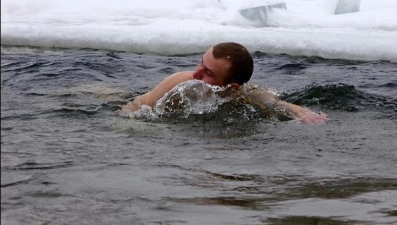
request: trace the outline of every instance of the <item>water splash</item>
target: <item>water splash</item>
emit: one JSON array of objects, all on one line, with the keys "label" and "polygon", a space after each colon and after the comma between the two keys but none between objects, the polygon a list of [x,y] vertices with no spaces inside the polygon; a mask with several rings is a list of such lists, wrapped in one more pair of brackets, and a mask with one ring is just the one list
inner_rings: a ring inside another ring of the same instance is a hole
[{"label": "water splash", "polygon": [[203,114],[215,112],[219,106],[226,102],[230,101],[231,98],[223,98],[221,93],[225,92],[228,87],[222,87],[206,84],[205,82],[197,80],[192,80],[183,83],[177,86],[163,96],[157,103],[154,109],[157,114],[162,115],[168,115],[171,113],[173,115],[177,114],[186,119],[190,114]]},{"label": "water splash", "polygon": [[206,84],[205,82],[198,80],[192,80],[190,81],[184,82],[178,85],[165,94],[161,99],[159,99],[154,107],[144,106],[137,111],[130,114],[129,116],[133,118],[139,119],[152,120],[160,118],[174,117],[183,118],[187,118],[191,115],[199,115],[212,113],[218,110],[219,106],[230,101],[233,97],[225,97],[225,92],[227,92],[230,86],[222,87]]}]

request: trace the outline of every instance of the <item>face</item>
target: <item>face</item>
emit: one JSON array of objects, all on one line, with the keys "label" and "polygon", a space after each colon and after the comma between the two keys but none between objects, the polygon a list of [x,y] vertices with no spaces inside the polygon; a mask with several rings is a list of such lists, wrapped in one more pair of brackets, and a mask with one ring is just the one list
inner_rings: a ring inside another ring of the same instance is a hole
[{"label": "face", "polygon": [[215,59],[212,53],[213,49],[212,47],[202,56],[202,60],[198,65],[194,73],[193,72],[193,77],[198,80],[202,80],[204,82],[208,84],[220,86],[224,86],[227,85],[226,80],[226,79],[228,75],[228,71],[230,67],[230,63],[224,59]]}]

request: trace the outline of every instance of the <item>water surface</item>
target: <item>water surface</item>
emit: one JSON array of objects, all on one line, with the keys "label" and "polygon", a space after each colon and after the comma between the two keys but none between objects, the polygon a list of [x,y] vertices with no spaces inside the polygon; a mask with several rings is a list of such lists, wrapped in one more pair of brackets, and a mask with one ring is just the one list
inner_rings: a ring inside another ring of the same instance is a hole
[{"label": "water surface", "polygon": [[182,116],[167,116],[135,120],[120,116],[116,111],[124,104],[151,89],[165,77],[174,72],[194,69],[201,55],[163,56],[88,50],[38,49],[2,47],[1,76],[1,224],[183,224],[200,225],[239,224],[397,224],[397,173],[396,160],[397,64],[384,61],[365,62],[266,54],[254,52],[255,69],[252,82],[270,87],[279,93],[285,100],[327,113],[331,119],[324,125],[311,125],[271,120],[246,105],[222,104],[215,112]]}]

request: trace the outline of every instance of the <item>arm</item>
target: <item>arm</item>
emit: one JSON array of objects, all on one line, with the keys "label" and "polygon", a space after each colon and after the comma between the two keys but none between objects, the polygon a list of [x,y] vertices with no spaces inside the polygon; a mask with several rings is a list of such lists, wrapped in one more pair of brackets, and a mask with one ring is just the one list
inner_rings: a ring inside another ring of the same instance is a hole
[{"label": "arm", "polygon": [[321,112],[320,113],[316,113],[305,107],[303,107],[290,103],[283,101],[279,101],[278,103],[290,109],[293,114],[297,117],[295,121],[304,123],[313,124],[321,124],[325,123],[328,119],[327,115]]},{"label": "arm", "polygon": [[181,72],[175,73],[167,77],[157,85],[154,89],[150,91],[145,94],[138,96],[134,99],[134,101],[128,103],[122,107],[121,112],[132,112],[137,110],[143,105],[147,105],[151,107],[153,107],[160,98],[164,96],[164,94],[171,90],[172,88],[181,83],[190,80],[194,79],[193,76],[193,72],[191,71],[183,71],[185,72]]},{"label": "arm", "polygon": [[248,93],[249,101],[257,106],[263,110],[270,117],[274,117],[280,120],[296,120],[297,122],[313,124],[320,124],[325,123],[328,119],[327,115],[323,113],[316,113],[307,108],[280,100],[276,95],[269,91],[261,88],[257,88],[252,90]]}]

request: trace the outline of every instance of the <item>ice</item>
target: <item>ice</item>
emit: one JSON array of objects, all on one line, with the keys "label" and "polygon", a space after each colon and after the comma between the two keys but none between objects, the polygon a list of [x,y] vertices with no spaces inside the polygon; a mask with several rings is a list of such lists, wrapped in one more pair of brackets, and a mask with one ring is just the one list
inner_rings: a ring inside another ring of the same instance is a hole
[{"label": "ice", "polygon": [[[90,48],[94,49],[165,55],[202,53],[210,46],[223,41],[234,41],[242,43],[252,52],[259,51],[274,54],[284,54],[367,61],[378,60],[397,62],[397,52],[394,47],[397,43],[397,1],[389,0],[362,0],[359,11],[352,13],[334,14],[335,6],[332,0],[284,0],[287,9],[275,9],[267,15],[265,26],[257,21],[249,20],[241,15],[240,10],[252,1],[234,0],[195,0],[185,1],[179,0],[167,1],[153,0],[139,1],[117,0],[112,1],[100,0],[71,1],[51,0],[2,0],[1,5],[1,39],[2,45],[69,48]],[[258,6],[256,2],[250,6]],[[270,2],[276,5],[276,0]]]}]

